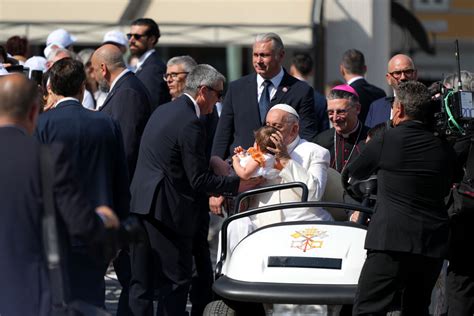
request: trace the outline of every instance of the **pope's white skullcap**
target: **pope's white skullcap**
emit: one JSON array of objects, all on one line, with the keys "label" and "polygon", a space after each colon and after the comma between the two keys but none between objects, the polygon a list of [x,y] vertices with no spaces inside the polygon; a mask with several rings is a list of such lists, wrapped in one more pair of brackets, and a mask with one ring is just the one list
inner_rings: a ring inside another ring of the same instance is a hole
[{"label": "pope's white skullcap", "polygon": [[278,104],[270,108],[269,112],[273,110],[278,109],[294,115],[295,116],[299,119],[299,116],[295,109],[289,105],[285,104]]}]

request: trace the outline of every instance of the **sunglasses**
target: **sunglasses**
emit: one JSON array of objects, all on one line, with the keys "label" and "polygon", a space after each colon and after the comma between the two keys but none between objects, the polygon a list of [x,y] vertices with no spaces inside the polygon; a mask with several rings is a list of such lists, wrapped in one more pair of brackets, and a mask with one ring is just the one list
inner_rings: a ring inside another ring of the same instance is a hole
[{"label": "sunglasses", "polygon": [[222,99],[223,95],[224,95],[224,91],[222,90],[218,90],[213,88],[209,86],[204,86],[206,87],[210,90],[215,92],[218,98],[218,99]]},{"label": "sunglasses", "polygon": [[128,40],[132,39],[132,37],[136,39],[136,40],[140,40],[143,37],[149,36],[146,34],[139,34],[129,33],[127,34],[126,35]]}]

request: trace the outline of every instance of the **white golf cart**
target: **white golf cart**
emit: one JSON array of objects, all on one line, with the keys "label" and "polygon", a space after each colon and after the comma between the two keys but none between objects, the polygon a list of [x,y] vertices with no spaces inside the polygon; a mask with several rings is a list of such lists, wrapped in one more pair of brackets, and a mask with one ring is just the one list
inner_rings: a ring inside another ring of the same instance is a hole
[{"label": "white golf cart", "polygon": [[207,306],[204,315],[271,315],[274,307],[283,304],[312,305],[335,305],[352,304],[354,298],[360,272],[366,256],[364,246],[366,227],[356,223],[345,221],[305,221],[283,222],[260,227],[238,242],[233,250],[229,249],[228,228],[230,223],[244,217],[277,210],[291,209],[295,211],[299,208],[318,207],[335,210],[357,210],[364,213],[373,213],[370,208],[352,204],[321,202],[306,202],[308,194],[306,186],[302,183],[288,183],[244,192],[236,198],[234,209],[239,210],[241,201],[248,197],[270,191],[288,189],[302,189],[302,201],[254,208],[228,217],[222,224],[220,254],[216,268],[216,278],[213,288],[220,300],[212,302]]}]

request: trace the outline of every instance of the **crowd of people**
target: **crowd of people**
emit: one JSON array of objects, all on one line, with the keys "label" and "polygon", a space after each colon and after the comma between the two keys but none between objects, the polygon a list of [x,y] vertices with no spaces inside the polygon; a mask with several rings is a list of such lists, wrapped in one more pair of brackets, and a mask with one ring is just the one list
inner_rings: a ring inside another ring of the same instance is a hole
[{"label": "crowd of people", "polygon": [[[210,215],[221,215],[225,199],[257,186],[302,181],[309,189],[308,200],[318,201],[334,186],[340,186],[327,174],[335,171],[345,178],[364,179],[374,174],[378,175],[378,191],[374,214],[369,223],[366,242],[367,257],[360,279],[354,305],[342,307],[341,315],[383,315],[398,308],[405,315],[427,315],[432,291],[446,258],[454,260],[448,271],[447,303],[449,315],[461,316],[474,314],[474,265],[465,263],[463,254],[473,237],[468,232],[470,218],[449,218],[445,200],[453,184],[461,179],[469,146],[453,147],[441,137],[435,136],[426,119],[431,98],[428,88],[417,81],[417,70],[410,56],[397,54],[388,61],[386,79],[393,92],[389,95],[366,80],[367,65],[362,51],[349,48],[341,57],[340,70],[342,81],[331,82],[324,94],[313,89],[307,80],[316,73],[309,53],[295,53],[288,72],[283,66],[286,56],[282,39],[275,33],[257,34],[252,45],[253,72],[227,84],[224,76],[211,65],[199,64],[190,56],[176,56],[164,62],[155,49],[161,35],[157,23],[151,19],[142,18],[132,21],[128,35],[114,30],[106,34],[101,47],[74,52],[75,37],[64,29],[55,30],[48,36],[43,56],[28,56],[27,39],[13,35],[0,50],[0,149],[1,153],[0,226],[1,233],[0,283],[5,284],[0,291],[0,315],[48,315],[65,306],[57,306],[57,288],[52,286],[44,246],[49,242],[43,235],[44,184],[40,164],[44,147],[51,152],[54,164],[53,189],[65,284],[65,302],[80,300],[101,309],[105,308],[105,272],[112,263],[122,288],[116,315],[154,315],[154,301],[158,301],[156,315],[185,315],[188,297],[192,305],[191,315],[202,315],[204,308],[212,299],[213,274],[208,239]],[[276,222],[302,220],[334,221],[332,213],[322,207],[294,210],[285,210],[241,219],[229,227],[230,250],[253,229]],[[102,254],[127,218],[134,218],[140,237],[114,247],[112,259]],[[268,192],[258,202],[257,206],[301,200],[300,193],[290,191],[282,193]],[[470,72],[463,72],[465,85],[471,86],[474,78]],[[124,59],[128,49],[136,64],[132,65]],[[458,79],[449,77],[444,86],[451,88]],[[34,71],[42,72],[41,80],[30,80]]]}]

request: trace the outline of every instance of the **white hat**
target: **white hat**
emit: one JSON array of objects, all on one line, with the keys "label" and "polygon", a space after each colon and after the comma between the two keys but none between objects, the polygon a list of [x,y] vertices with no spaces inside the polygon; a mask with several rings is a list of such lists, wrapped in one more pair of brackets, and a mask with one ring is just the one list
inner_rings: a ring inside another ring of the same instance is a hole
[{"label": "white hat", "polygon": [[53,43],[45,47],[44,51],[44,55],[47,59],[49,55],[50,55],[53,50],[61,48],[61,49],[65,49],[64,48],[62,45],[56,43]]},{"label": "white hat", "polygon": [[44,72],[46,69],[46,64],[47,60],[43,57],[39,56],[34,56],[25,61],[24,68],[29,68],[30,72],[33,70],[38,70]]},{"label": "white hat", "polygon": [[125,34],[117,30],[113,30],[108,32],[104,35],[103,42],[101,43],[108,43],[106,42],[114,43],[119,45],[126,46],[128,45],[128,42],[126,37]]},{"label": "white hat", "polygon": [[63,29],[57,29],[49,34],[47,38],[46,45],[48,46],[51,44],[58,44],[62,46],[64,48],[66,48],[75,42],[76,42],[76,37],[70,34],[70,33]]},{"label": "white hat", "polygon": [[0,65],[0,76],[8,75],[9,74],[7,70],[5,68],[1,62]]},{"label": "white hat", "polygon": [[269,112],[272,110],[277,109],[282,110],[288,113],[292,114],[298,118],[299,120],[299,116],[295,109],[289,105],[285,104],[278,104],[270,108]]}]

